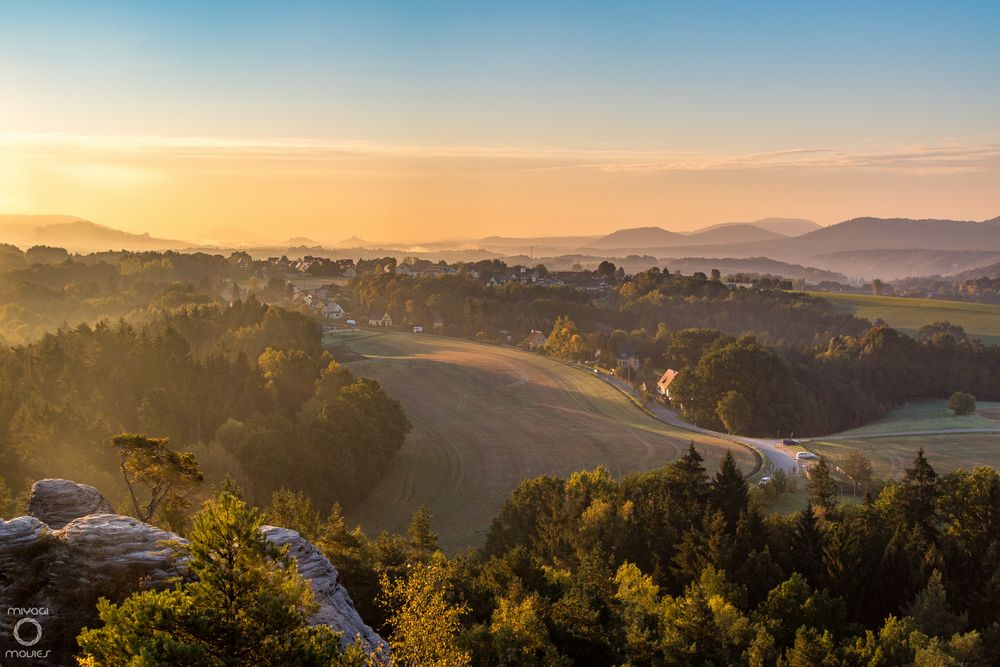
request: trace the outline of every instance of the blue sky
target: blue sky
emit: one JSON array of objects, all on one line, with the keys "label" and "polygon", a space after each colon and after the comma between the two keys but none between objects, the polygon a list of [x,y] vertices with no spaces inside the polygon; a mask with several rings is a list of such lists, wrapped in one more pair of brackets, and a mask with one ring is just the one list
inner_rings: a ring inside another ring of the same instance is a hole
[{"label": "blue sky", "polygon": [[658,152],[689,155],[736,155],[807,149],[882,151],[895,146],[986,145],[1000,142],[1000,2],[808,2],[562,3],[384,2],[380,3],[90,2],[11,2],[0,7],[0,134],[59,134],[96,136],[294,139],[436,146],[532,147],[546,150]]},{"label": "blue sky", "polygon": [[996,132],[1000,98],[1000,3],[922,2],[771,3],[721,2],[677,3],[300,3],[92,2],[7,3],[0,26],[0,82],[24,107],[0,115],[8,131],[111,131],[163,134],[305,136],[345,139],[551,144],[640,144],[683,149],[755,149],[782,143],[943,139]]}]

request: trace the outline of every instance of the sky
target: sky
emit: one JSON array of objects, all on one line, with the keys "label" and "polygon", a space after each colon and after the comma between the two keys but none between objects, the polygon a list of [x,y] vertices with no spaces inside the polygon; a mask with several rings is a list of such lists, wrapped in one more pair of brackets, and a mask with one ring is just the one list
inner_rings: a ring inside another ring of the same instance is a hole
[{"label": "sky", "polygon": [[772,216],[805,217],[826,225],[861,215],[985,219],[1000,215],[1000,2],[547,2],[111,2],[84,1],[0,3],[0,212],[74,215],[120,229],[188,240],[206,239],[223,226],[276,241],[301,235],[326,242],[357,235],[373,241],[595,233],[651,224],[675,230]]}]

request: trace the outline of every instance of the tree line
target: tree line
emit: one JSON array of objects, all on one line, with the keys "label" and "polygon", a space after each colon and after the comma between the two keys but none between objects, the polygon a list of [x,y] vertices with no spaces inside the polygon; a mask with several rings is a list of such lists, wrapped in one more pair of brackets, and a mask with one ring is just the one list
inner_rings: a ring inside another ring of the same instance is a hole
[{"label": "tree line", "polygon": [[[257,520],[290,527],[317,544],[337,568],[364,619],[390,640],[393,665],[713,665],[791,666],[992,665],[1000,654],[1000,472],[985,467],[939,475],[920,450],[905,474],[859,504],[843,503],[821,473],[809,481],[810,504],[798,514],[763,514],[757,495],[729,456],[711,477],[693,443],[683,457],[662,468],[615,481],[602,467],[563,478],[542,477],[522,482],[495,518],[483,547],[449,557],[439,552],[430,514],[421,508],[404,534],[383,533],[373,538],[347,526],[338,504],[323,519],[303,493],[278,490]],[[137,647],[148,647],[150,657],[174,645],[163,640],[178,633],[191,651],[218,650],[219,639],[184,631],[184,620],[161,612],[187,595],[205,627],[227,624],[221,606],[202,593],[218,579],[160,594],[138,593],[118,605],[100,604],[101,627],[84,631],[79,640],[87,654],[121,658]],[[292,616],[273,621],[290,624],[303,640],[284,645],[284,652],[311,646],[294,615],[309,604],[286,583]],[[192,550],[209,538],[204,529],[221,518],[212,503],[194,522]],[[243,651],[267,645],[267,636],[250,636]],[[157,619],[160,627],[138,628],[134,619]],[[227,490],[215,503],[237,503]],[[259,591],[250,589],[248,601],[260,599]]]},{"label": "tree line", "polygon": [[161,314],[139,327],[120,321],[62,329],[29,345],[0,348],[0,471],[14,494],[24,491],[34,478],[62,476],[93,484],[121,502],[126,498],[116,455],[107,444],[111,436],[124,432],[169,438],[174,448],[193,452],[210,482],[231,474],[243,484],[250,498],[267,498],[273,490],[288,484],[304,490],[319,504],[352,503],[366,495],[404,440],[410,426],[399,403],[387,396],[377,382],[357,377],[333,361],[321,348],[319,325],[303,315],[251,299],[227,305],[198,306]]}]

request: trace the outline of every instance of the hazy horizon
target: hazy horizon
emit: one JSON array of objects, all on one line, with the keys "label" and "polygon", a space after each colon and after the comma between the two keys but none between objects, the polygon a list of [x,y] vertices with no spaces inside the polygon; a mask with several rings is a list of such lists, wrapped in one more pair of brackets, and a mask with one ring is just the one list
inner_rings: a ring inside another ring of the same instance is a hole
[{"label": "hazy horizon", "polygon": [[776,216],[805,218],[826,225],[859,216],[986,220],[1000,211],[1000,86],[996,86],[1000,47],[992,37],[1000,20],[1000,7],[989,4],[843,4],[830,8],[780,3],[761,8],[726,2],[700,6],[576,5],[477,7],[445,2],[425,6],[333,7],[320,3],[200,7],[70,3],[58,9],[25,3],[7,7],[0,31],[0,92],[17,103],[0,107],[0,212],[73,215],[128,232],[198,241],[217,227],[235,226],[262,237],[428,241],[450,238],[591,234],[647,225],[683,232],[718,223]]}]

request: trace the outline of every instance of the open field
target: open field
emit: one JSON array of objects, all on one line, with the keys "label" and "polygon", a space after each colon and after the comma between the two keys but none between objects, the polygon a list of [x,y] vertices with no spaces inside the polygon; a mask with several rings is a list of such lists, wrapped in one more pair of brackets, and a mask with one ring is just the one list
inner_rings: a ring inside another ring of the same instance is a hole
[{"label": "open field", "polygon": [[705,456],[708,470],[714,470],[728,448],[746,471],[756,464],[752,453],[743,447],[715,437],[693,433],[662,423],[642,412],[611,386],[577,369],[546,358],[514,350],[435,336],[376,332],[342,332],[325,337],[328,346],[343,343],[368,358],[348,364],[355,373],[378,380],[390,395],[401,401],[414,429],[380,484],[366,500],[348,512],[348,519],[372,533],[403,530],[413,512],[423,504],[433,513],[442,548],[450,551],[482,543],[490,522],[515,487],[525,479],[547,474],[563,476],[604,464],[616,477],[657,467],[675,459],[692,439]]},{"label": "open field", "polygon": [[870,320],[882,319],[891,326],[909,334],[915,333],[921,326],[939,321],[946,321],[962,326],[970,336],[977,337],[988,343],[1000,344],[1000,306],[964,302],[858,294],[846,294],[819,292],[810,292],[830,301],[838,308]]},{"label": "open field", "polygon": [[942,399],[928,399],[909,402],[880,419],[864,426],[836,434],[838,438],[913,431],[961,430],[978,429],[1000,429],[1000,402],[978,402],[975,413],[969,415],[957,416],[947,409],[947,401]]},{"label": "open field", "polygon": [[1000,469],[1000,433],[927,435],[919,436],[899,436],[852,440],[814,441],[808,443],[810,449],[838,464],[854,449],[859,449],[871,459],[876,475],[885,478],[900,478],[912,462],[919,448],[923,447],[931,464],[938,473],[946,473],[959,468],[970,469],[976,466],[989,466]]}]

